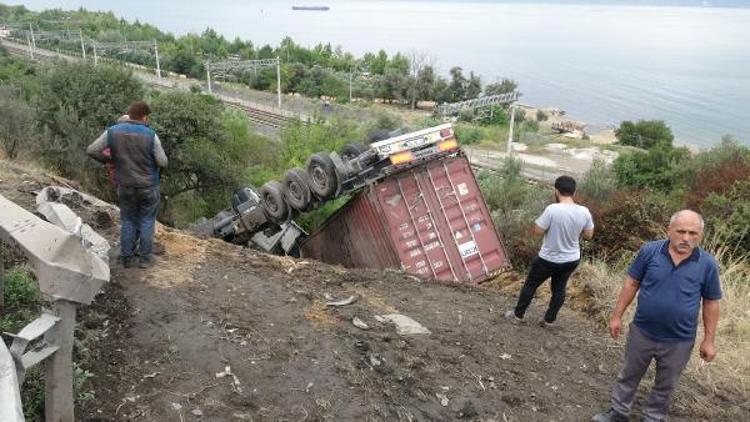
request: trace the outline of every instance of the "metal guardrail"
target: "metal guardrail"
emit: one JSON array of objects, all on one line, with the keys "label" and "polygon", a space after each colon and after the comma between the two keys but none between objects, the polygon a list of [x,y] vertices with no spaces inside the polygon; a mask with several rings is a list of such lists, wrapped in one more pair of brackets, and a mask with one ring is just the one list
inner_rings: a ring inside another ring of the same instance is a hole
[{"label": "metal guardrail", "polygon": [[512,92],[489,96],[485,96],[454,103],[440,105],[438,108],[439,113],[444,116],[458,113],[463,110],[472,109],[493,105],[504,104],[510,104],[518,100],[519,94],[516,90]]},{"label": "metal guardrail", "polygon": [[[52,310],[45,312],[15,335],[6,333],[14,339],[9,351],[0,339],[0,421],[16,422],[24,420],[20,407],[19,390],[27,369],[47,359],[45,382],[45,420],[53,422],[74,422],[73,371],[72,355],[76,308],[78,304],[90,304],[96,294],[110,277],[108,264],[85,249],[79,237],[59,227],[47,222],[0,195],[0,241],[16,245],[25,255],[31,265],[39,283],[40,291],[52,299]],[[12,359],[9,363],[8,351]]]}]

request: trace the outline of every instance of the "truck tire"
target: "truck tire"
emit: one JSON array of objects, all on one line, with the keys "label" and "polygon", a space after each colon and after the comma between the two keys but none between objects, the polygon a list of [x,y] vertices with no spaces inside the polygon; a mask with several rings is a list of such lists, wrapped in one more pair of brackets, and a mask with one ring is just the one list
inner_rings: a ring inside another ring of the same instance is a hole
[{"label": "truck tire", "polygon": [[342,149],[340,154],[343,159],[349,160],[355,158],[364,152],[368,149],[364,144],[358,143],[351,143],[345,145]]},{"label": "truck tire", "polygon": [[310,190],[321,200],[326,200],[332,198],[335,194],[338,188],[338,179],[335,171],[335,167],[333,161],[327,154],[321,153],[316,153],[310,157],[307,163],[307,170],[310,180]]},{"label": "truck tire", "polygon": [[283,187],[281,183],[275,180],[267,182],[260,188],[259,193],[261,200],[261,205],[268,218],[274,222],[278,223],[286,221],[288,217],[288,206],[284,200]]},{"label": "truck tire", "polygon": [[302,168],[292,168],[286,172],[282,183],[283,187],[284,198],[287,204],[292,208],[300,211],[304,211],[308,210],[312,202],[312,193],[310,190],[310,177]]}]

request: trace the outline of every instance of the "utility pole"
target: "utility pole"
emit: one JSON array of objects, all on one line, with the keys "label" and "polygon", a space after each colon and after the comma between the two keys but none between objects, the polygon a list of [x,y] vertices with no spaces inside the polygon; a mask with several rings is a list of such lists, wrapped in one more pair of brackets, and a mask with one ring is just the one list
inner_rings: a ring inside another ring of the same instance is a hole
[{"label": "utility pole", "polygon": [[30,37],[27,34],[27,42],[29,53],[30,59],[33,60],[34,58]]},{"label": "utility pole", "polygon": [[350,73],[349,82],[349,102],[351,105],[353,98],[352,93],[352,89],[353,73]]},{"label": "utility pole", "polygon": [[277,89],[278,107],[280,110],[281,106],[281,90],[280,69],[280,59],[277,55],[276,61],[277,59]]},{"label": "utility pole", "polygon": [[510,122],[509,132],[507,146],[507,156],[510,158],[512,155],[512,149],[513,133],[515,117],[515,104],[512,104],[510,108],[511,117]]},{"label": "utility pole", "polygon": [[162,75],[161,74],[160,64],[159,57],[158,49],[158,45],[156,40],[154,40],[154,46],[156,62],[156,69],[158,78],[161,79]]},{"label": "utility pole", "polygon": [[85,62],[86,59],[86,53],[84,41],[83,39],[82,32],[79,31],[79,35],[82,52],[82,57]]},{"label": "utility pole", "polygon": [[207,86],[209,94],[212,94],[211,80],[210,65],[210,61],[207,61],[206,64],[207,84]]},{"label": "utility pole", "polygon": [[29,25],[31,38],[32,44],[32,46],[34,50],[36,49],[35,38],[32,25],[30,23]]}]

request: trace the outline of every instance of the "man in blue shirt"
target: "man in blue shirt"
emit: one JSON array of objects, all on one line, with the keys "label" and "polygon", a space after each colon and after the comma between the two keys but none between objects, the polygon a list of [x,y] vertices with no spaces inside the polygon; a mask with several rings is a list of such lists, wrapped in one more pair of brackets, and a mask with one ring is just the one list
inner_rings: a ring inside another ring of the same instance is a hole
[{"label": "man in blue shirt", "polygon": [[[115,183],[117,187],[119,201],[121,222],[121,258],[124,268],[132,266],[136,247],[140,250],[139,268],[147,268],[154,264],[153,247],[155,223],[160,197],[160,168],[166,168],[168,161],[158,136],[148,125],[151,109],[145,102],[137,101],[130,105],[127,115],[129,120],[117,124],[107,129],[93,142],[87,147],[87,154],[100,162],[113,164],[115,169]],[[111,150],[109,156],[103,152],[107,149]]]},{"label": "man in blue shirt", "polygon": [[651,242],[642,247],[629,270],[609,324],[609,332],[614,339],[618,338],[622,330],[622,316],[638,292],[638,302],[634,319],[630,326],[626,347],[623,367],[619,375],[611,397],[611,409],[593,417],[593,422],[626,422],[639,384],[652,360],[656,361],[655,381],[642,414],[646,421],[665,421],[681,373],[689,360],[695,340],[701,303],[703,307],[704,336],[700,346],[700,357],[708,363],[716,356],[715,337],[719,314],[719,301],[722,295],[720,286],[718,265],[713,257],[697,246],[702,239],[704,222],[699,214],[689,210],[681,210],[671,217],[667,240]]}]

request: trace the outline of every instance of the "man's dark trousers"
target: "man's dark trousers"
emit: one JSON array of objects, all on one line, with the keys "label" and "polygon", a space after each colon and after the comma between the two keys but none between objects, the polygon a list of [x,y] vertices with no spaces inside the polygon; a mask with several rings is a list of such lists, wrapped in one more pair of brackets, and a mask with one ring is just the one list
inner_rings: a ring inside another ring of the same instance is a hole
[{"label": "man's dark trousers", "polygon": [[121,222],[121,257],[127,259],[132,257],[137,246],[139,247],[140,255],[148,259],[152,258],[153,250],[154,227],[159,204],[160,194],[159,187],[139,188],[126,187],[120,186],[118,190]]},{"label": "man's dark trousers", "polygon": [[580,260],[573,261],[565,263],[554,263],[537,256],[532,262],[530,270],[520,294],[516,308],[514,310],[516,317],[523,318],[526,311],[532,300],[537,289],[547,278],[551,278],[551,287],[552,295],[547,312],[545,313],[544,320],[549,323],[554,322],[560,309],[564,303],[567,282],[570,276],[578,265]]}]

